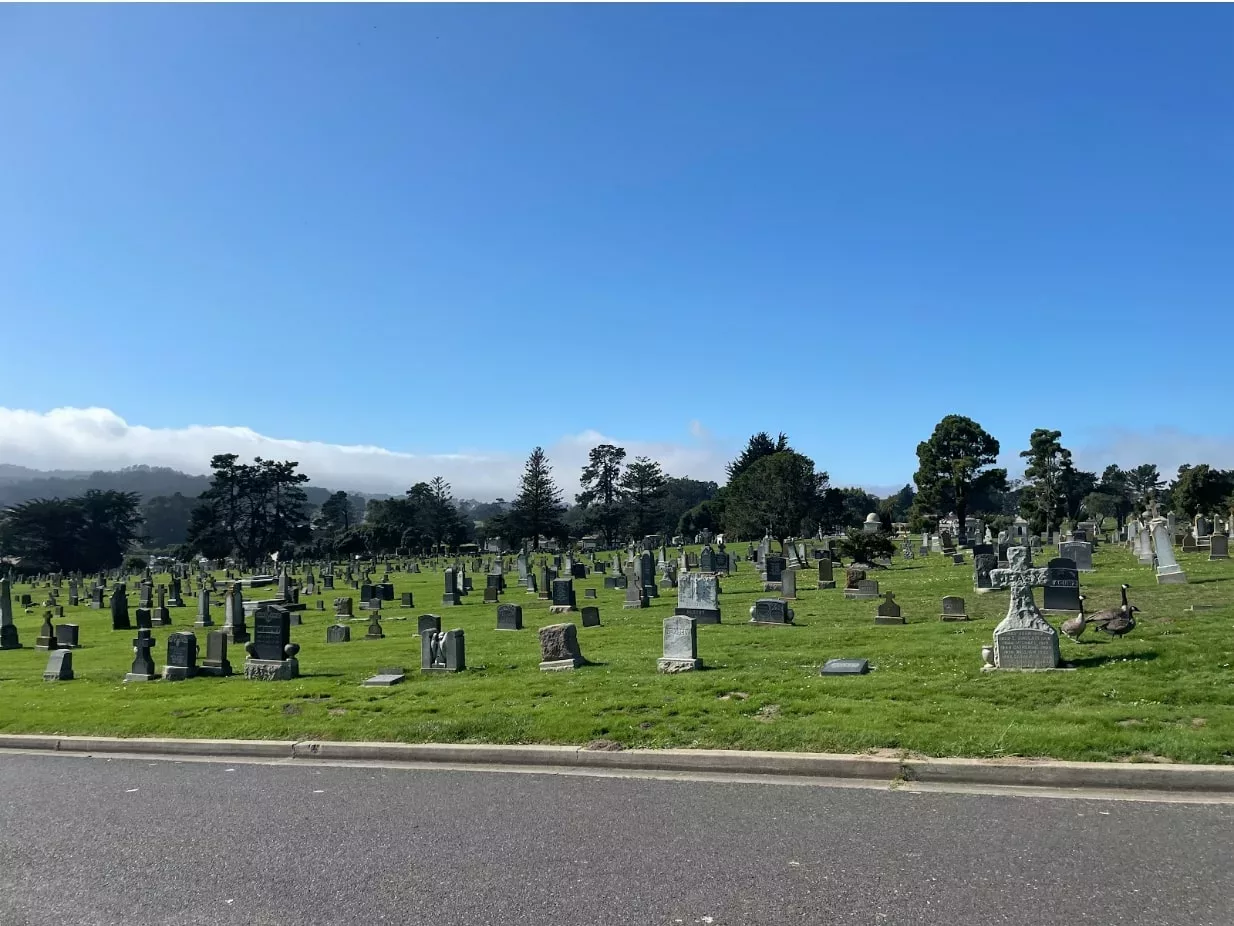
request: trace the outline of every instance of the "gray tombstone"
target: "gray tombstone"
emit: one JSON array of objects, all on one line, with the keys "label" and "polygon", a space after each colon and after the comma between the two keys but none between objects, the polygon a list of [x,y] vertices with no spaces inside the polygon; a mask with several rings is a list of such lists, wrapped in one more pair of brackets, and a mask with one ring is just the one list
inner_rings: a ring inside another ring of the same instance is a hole
[{"label": "gray tombstone", "polygon": [[461,604],[461,596],[458,588],[457,575],[454,567],[447,567],[444,573],[444,592],[442,598],[442,606],[457,606]]},{"label": "gray tombstone", "polygon": [[502,604],[497,607],[497,630],[519,631],[523,629],[523,616],[521,606],[512,604]]},{"label": "gray tombstone", "polygon": [[781,597],[787,600],[793,600],[797,599],[796,588],[797,568],[786,568],[781,575]]},{"label": "gray tombstone", "polygon": [[401,596],[401,606],[405,608],[414,608],[414,597],[413,593],[409,591],[410,592],[403,592]]},{"label": "gray tombstone", "polygon": [[454,629],[445,632],[428,630],[421,635],[421,648],[422,654],[421,673],[452,673],[464,671],[466,667],[464,630]]},{"label": "gray tombstone", "polygon": [[844,590],[844,597],[847,599],[856,600],[873,599],[879,597],[879,583],[876,581],[862,578],[857,581],[855,586]]},{"label": "gray tombstone", "polygon": [[389,687],[403,682],[406,678],[405,671],[402,667],[392,667],[380,668],[377,674],[364,680],[361,684],[366,687]]},{"label": "gray tombstone", "polygon": [[884,596],[884,600],[877,606],[874,624],[879,625],[901,625],[906,623],[906,619],[902,616],[900,605],[894,601],[894,593],[888,591]]},{"label": "gray tombstone", "polygon": [[435,633],[441,633],[441,620],[440,616],[429,614],[424,614],[419,617],[417,623],[417,635],[422,637],[425,632],[430,630]]},{"label": "gray tombstone", "polygon": [[868,659],[855,659],[835,658],[828,660],[820,669],[820,675],[840,675],[867,674],[869,670]]},{"label": "gray tombstone", "polygon": [[285,609],[274,605],[265,605],[254,614],[253,640],[245,645],[247,656],[244,666],[245,679],[271,681],[292,679],[299,676],[297,654],[300,646],[290,642],[290,615]]},{"label": "gray tombstone", "polygon": [[73,669],[73,655],[71,651],[65,650],[54,650],[49,653],[49,658],[43,674],[43,681],[62,681],[73,680],[74,676]]},{"label": "gray tombstone", "polygon": [[63,649],[75,649],[80,647],[79,638],[79,624],[57,624],[55,630],[57,647]]},{"label": "gray tombstone", "polygon": [[631,571],[626,573],[625,598],[623,602],[623,609],[640,609],[649,607],[649,600],[646,588],[638,579],[637,575]]},{"label": "gray tombstone", "polygon": [[777,590],[781,588],[783,572],[786,567],[786,558],[776,555],[767,555],[764,560],[764,591]]},{"label": "gray tombstone", "polygon": [[1092,554],[1092,544],[1087,542],[1073,541],[1059,544],[1059,558],[1072,559],[1075,563],[1075,568],[1081,572],[1093,571]]},{"label": "gray tombstone", "polygon": [[227,676],[232,675],[232,668],[227,656],[228,636],[224,630],[210,632],[207,637],[206,657],[198,667],[198,675]]},{"label": "gray tombstone", "polygon": [[754,605],[750,609],[750,623],[784,625],[791,624],[795,616],[794,612],[783,599],[761,598],[756,600]]},{"label": "gray tombstone", "polygon": [[351,638],[351,627],[345,624],[334,624],[326,627],[326,642],[329,644],[350,642]]},{"label": "gray tombstone", "polygon": [[164,669],[163,678],[168,681],[184,680],[195,676],[197,672],[198,649],[196,635],[190,632],[169,633],[167,647],[167,663]]},{"label": "gray tombstone", "polygon": [[581,611],[581,619],[583,627],[597,627],[601,625],[599,608],[595,606],[586,606]]},{"label": "gray tombstone", "polygon": [[1216,560],[1229,559],[1229,537],[1223,534],[1213,534],[1210,539],[1210,547],[1209,560],[1212,561]]},{"label": "gray tombstone", "polygon": [[213,622],[210,611],[210,593],[208,589],[203,587],[198,594],[198,601],[196,618],[194,626],[199,627],[206,627],[213,626]]},{"label": "gray tombstone", "polygon": [[964,599],[958,596],[947,596],[942,599],[942,610],[940,616],[940,620],[945,622],[962,621],[966,621],[969,619],[966,611],[966,607]]},{"label": "gray tombstone", "polygon": [[657,671],[672,674],[700,669],[703,662],[697,657],[697,623],[695,619],[681,615],[675,615],[663,620],[663,654],[657,663]]},{"label": "gray tombstone", "polygon": [[541,651],[540,670],[545,671],[572,670],[585,664],[577,639],[577,628],[572,622],[545,626],[539,630],[539,639]]},{"label": "gray tombstone", "polygon": [[822,590],[827,589],[834,589],[836,585],[834,578],[833,565],[830,557],[818,559],[818,589]]},{"label": "gray tombstone", "polygon": [[1028,568],[1028,550],[1024,547],[1011,547],[1008,552],[1010,569],[996,570],[992,577],[998,583],[1006,582],[1012,589],[1007,617],[995,628],[991,667],[1002,669],[1052,669],[1060,666],[1060,655],[1057,631],[1042,617],[1033,600],[1032,588],[1048,581],[1048,569]]},{"label": "gray tombstone", "polygon": [[129,615],[127,595],[123,584],[118,584],[114,590],[110,600],[110,608],[113,630],[132,630]]},{"label": "gray tombstone", "polygon": [[719,584],[716,574],[705,572],[692,573],[680,575],[678,590],[678,603],[673,614],[692,618],[702,624],[721,624],[721,612],[718,604]]},{"label": "gray tombstone", "polygon": [[559,578],[552,581],[550,614],[565,613],[571,612],[577,609],[575,592],[572,578]]},{"label": "gray tombstone", "polygon": [[640,583],[645,589],[647,598],[660,597],[655,578],[655,564],[650,552],[644,552],[639,556],[637,577]]},{"label": "gray tombstone", "polygon": [[988,593],[994,590],[991,574],[998,566],[998,557],[996,553],[983,553],[974,553],[973,562],[973,578],[974,588],[978,594]]},{"label": "gray tombstone", "polygon": [[124,678],[124,682],[140,682],[151,681],[156,678],[154,662],[151,651],[156,641],[149,629],[144,628],[137,630],[137,637],[133,640],[134,658],[130,672]]}]

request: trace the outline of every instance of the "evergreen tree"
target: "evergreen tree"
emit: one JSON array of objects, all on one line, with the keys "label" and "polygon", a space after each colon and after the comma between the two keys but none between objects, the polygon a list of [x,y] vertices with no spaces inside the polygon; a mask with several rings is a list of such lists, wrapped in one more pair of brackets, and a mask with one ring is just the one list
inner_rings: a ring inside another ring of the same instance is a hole
[{"label": "evergreen tree", "polygon": [[772,439],[767,432],[760,432],[751,436],[746,447],[736,460],[729,463],[727,467],[727,473],[730,484],[750,468],[754,463],[763,458],[779,452],[790,450],[787,436],[781,432],[776,440]]},{"label": "evergreen tree", "polygon": [[634,459],[628,466],[621,479],[620,486],[625,499],[628,520],[634,540],[638,540],[652,532],[660,522],[666,484],[666,478],[659,463],[642,456]]},{"label": "evergreen tree", "polygon": [[1071,452],[1060,444],[1061,431],[1037,428],[1031,433],[1029,449],[1020,452],[1019,456],[1028,461],[1025,471],[1026,486],[1021,495],[1021,512],[1031,524],[1034,532],[1051,532],[1066,514],[1066,483],[1069,471],[1073,469]]},{"label": "evergreen tree", "polygon": [[585,525],[600,532],[603,536],[606,547],[616,547],[617,533],[624,517],[623,492],[621,486],[622,466],[626,453],[625,449],[609,444],[601,444],[591,449],[587,464],[583,467],[580,478],[581,491],[576,497],[577,504],[583,509]]},{"label": "evergreen tree", "polygon": [[210,488],[200,496],[200,503],[193,513],[187,541],[190,547],[208,556],[225,549],[233,553],[246,565],[253,566],[264,562],[274,552],[289,555],[294,544],[309,540],[306,494],[301,487],[309,477],[296,471],[298,462],[255,459],[253,464],[240,464],[236,454],[220,454],[211,459],[212,474]]},{"label": "evergreen tree", "polygon": [[504,524],[514,533],[512,539],[530,539],[535,550],[539,550],[539,538],[543,536],[551,538],[561,536],[563,532],[562,518],[565,508],[561,500],[561,493],[551,476],[551,467],[542,448],[537,446],[532,451],[527,461],[520,485],[520,491]]},{"label": "evergreen tree", "polygon": [[992,468],[1000,449],[999,442],[972,419],[957,415],[947,415],[937,424],[930,438],[917,446],[919,467],[914,477],[918,490],[910,519],[914,526],[936,526],[940,517],[952,508],[959,522],[959,542],[967,541],[965,524],[971,494],[986,488],[1006,489],[1006,469]]}]

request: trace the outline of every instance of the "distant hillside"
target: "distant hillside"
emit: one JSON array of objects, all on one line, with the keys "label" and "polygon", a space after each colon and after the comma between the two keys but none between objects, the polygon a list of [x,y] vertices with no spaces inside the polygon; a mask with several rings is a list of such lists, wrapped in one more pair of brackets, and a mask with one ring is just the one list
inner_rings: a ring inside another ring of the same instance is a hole
[{"label": "distant hillside", "polygon": [[[209,487],[209,477],[202,475],[190,475],[166,467],[134,466],[116,471],[98,471],[91,473],[77,473],[69,471],[43,472],[9,464],[0,464],[0,508],[36,498],[66,498],[79,495],[89,490],[114,490],[138,493],[145,502],[151,498],[179,493],[194,499]],[[320,506],[331,493],[329,489],[306,485],[305,490],[310,505]]]}]

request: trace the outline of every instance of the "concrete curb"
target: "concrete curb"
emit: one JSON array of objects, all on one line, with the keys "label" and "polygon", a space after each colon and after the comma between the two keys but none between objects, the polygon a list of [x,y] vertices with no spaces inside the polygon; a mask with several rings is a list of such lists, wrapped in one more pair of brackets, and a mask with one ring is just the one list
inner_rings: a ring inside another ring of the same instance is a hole
[{"label": "concrete curb", "polygon": [[575,746],[530,746],[374,743],[361,742],[146,739],[0,734],[0,750],[36,750],[74,754],[112,754],[303,760],[359,760],[452,765],[505,766],[784,776],[1015,787],[1206,793],[1234,793],[1234,766],[1062,762],[1049,760],[894,758],[858,755],[686,749],[601,751]]}]

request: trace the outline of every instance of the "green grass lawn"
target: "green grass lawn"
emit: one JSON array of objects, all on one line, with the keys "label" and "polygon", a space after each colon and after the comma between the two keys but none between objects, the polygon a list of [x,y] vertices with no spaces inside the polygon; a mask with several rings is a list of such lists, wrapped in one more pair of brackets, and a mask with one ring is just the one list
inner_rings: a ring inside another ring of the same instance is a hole
[{"label": "green grass lawn", "polygon": [[[1234,760],[1234,561],[1208,563],[1206,554],[1180,556],[1191,584],[1163,587],[1125,549],[1102,546],[1095,557],[1098,571],[1081,577],[1090,612],[1119,603],[1118,585],[1125,581],[1142,612],[1131,636],[1113,641],[1090,630],[1083,645],[1062,638],[1063,659],[1080,665],[1079,671],[1051,673],[981,672],[980,650],[1007,609],[1007,592],[976,596],[971,587],[971,565],[955,566],[938,554],[873,574],[902,606],[907,626],[874,627],[875,601],[845,601],[840,590],[815,591],[813,569],[800,573],[795,627],[752,626],[745,621],[761,586],[752,563],[722,583],[723,625],[698,627],[703,672],[657,675],[662,621],[675,607],[676,592],[669,589],[646,610],[622,610],[623,591],[604,591],[601,575],[575,581],[579,605],[599,604],[603,626],[578,631],[584,656],[596,664],[572,672],[541,673],[536,627],[566,619],[548,615],[548,605],[514,585],[502,599],[524,606],[524,632],[495,631],[495,606],[481,604],[483,575],[462,607],[440,608],[442,574],[394,575],[397,592],[413,590],[417,607],[407,611],[387,602],[384,641],[363,640],[365,623],[354,622],[352,643],[326,645],[334,595],[359,594],[346,588],[311,598],[292,639],[301,644],[301,678],[288,682],[251,682],[242,678],[243,648],[230,649],[237,677],[123,685],[135,633],[111,631],[109,610],[66,608],[64,621],[80,624],[82,648],[74,653],[75,681],[49,684],[40,680],[48,655],[33,650],[43,608],[24,613],[16,602],[26,585],[14,586],[15,617],[25,649],[0,652],[0,732],[140,736],[581,744],[602,738],[630,747],[698,747],[855,752],[881,750],[936,756],[1045,756],[1068,759],[1222,763]],[[441,613],[444,628],[465,628],[467,672],[421,677],[415,617],[423,613]],[[874,668],[868,676],[820,678],[817,668],[830,657],[867,657]],[[157,665],[163,665],[169,631],[191,629],[196,605],[186,593],[186,608],[172,609],[173,627],[155,628]],[[387,664],[407,667],[408,682],[386,689],[361,688],[360,681]],[[940,599],[950,593],[964,596],[972,622],[940,623]],[[583,588],[597,587],[598,602],[584,602]],[[1186,611],[1190,605],[1217,605],[1213,610]],[[255,597],[274,596],[273,588],[253,591]],[[198,631],[203,656],[207,631]]]}]

